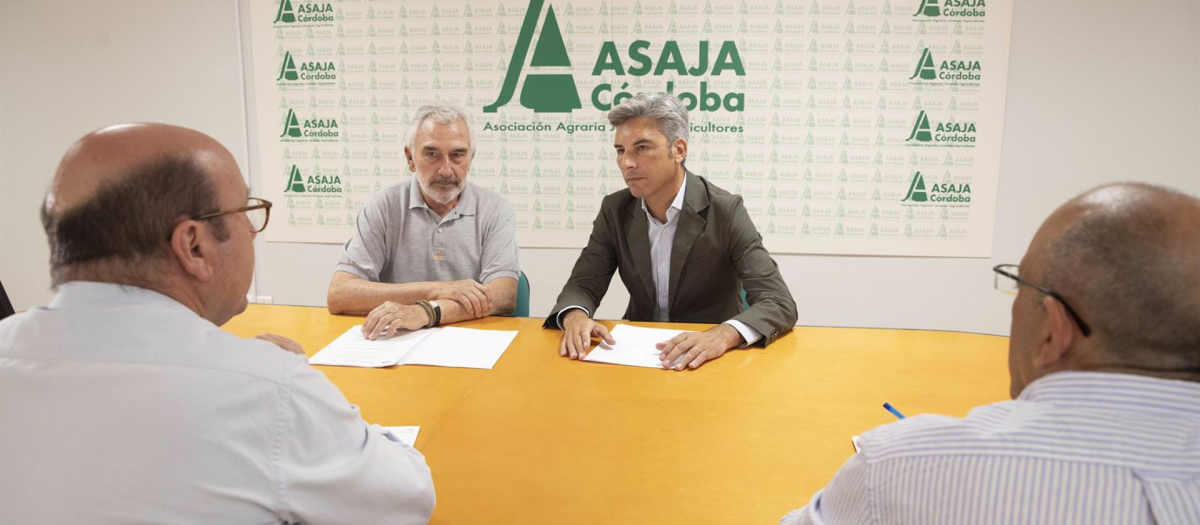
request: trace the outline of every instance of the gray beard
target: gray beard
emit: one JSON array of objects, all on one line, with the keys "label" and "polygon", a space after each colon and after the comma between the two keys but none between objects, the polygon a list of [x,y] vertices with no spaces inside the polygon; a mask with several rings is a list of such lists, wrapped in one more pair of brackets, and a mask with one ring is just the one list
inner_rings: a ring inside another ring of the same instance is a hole
[{"label": "gray beard", "polygon": [[431,185],[427,187],[423,182],[420,185],[424,194],[432,200],[442,205],[447,205],[452,202],[460,196],[463,188],[462,184],[449,191],[445,191],[436,189]]}]

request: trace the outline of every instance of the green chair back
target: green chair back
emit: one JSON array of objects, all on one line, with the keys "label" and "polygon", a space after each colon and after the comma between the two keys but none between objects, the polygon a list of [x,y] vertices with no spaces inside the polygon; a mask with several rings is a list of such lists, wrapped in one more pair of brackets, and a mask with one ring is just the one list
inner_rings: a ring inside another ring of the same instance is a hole
[{"label": "green chair back", "polygon": [[511,315],[517,317],[529,317],[530,288],[528,280],[523,271],[519,272],[517,296],[516,297],[516,303],[514,311]]}]

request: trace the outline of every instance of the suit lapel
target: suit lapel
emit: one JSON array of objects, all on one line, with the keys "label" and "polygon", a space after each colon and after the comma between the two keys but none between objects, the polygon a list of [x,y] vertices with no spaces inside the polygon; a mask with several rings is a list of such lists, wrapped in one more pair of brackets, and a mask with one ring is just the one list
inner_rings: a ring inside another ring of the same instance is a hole
[{"label": "suit lapel", "polygon": [[684,264],[696,240],[705,228],[706,221],[701,214],[709,205],[707,189],[700,178],[688,172],[685,180],[686,188],[683,206],[679,216],[679,224],[675,234],[671,256],[669,288],[668,294],[669,300],[669,309],[674,310],[678,288]]},{"label": "suit lapel", "polygon": [[653,278],[648,232],[649,224],[645,213],[640,206],[640,200],[634,198],[628,210],[630,217],[627,234],[629,239],[629,249],[635,271],[641,280],[642,286],[646,293],[646,297],[649,301],[649,306],[652,312],[656,304],[655,293],[655,286]]}]

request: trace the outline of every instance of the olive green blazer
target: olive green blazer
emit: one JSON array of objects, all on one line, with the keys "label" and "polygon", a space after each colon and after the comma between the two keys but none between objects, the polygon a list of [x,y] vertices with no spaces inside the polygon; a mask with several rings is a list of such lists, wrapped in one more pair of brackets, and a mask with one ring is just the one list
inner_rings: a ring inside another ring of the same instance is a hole
[{"label": "olive green blazer", "polygon": [[[669,318],[671,322],[720,323],[733,319],[752,327],[764,336],[759,345],[766,346],[795,325],[797,314],[795,301],[748,214],[741,198],[715,186],[705,179],[688,172],[685,176],[686,191],[671,254],[669,292]],[[580,306],[594,313],[607,291],[614,272],[618,272],[631,297],[624,318],[635,321],[653,321],[656,303],[650,249],[647,217],[640,200],[625,189],[604,197],[587,246],[583,249],[566,284],[544,326],[558,329],[557,316],[565,307]],[[740,295],[742,288],[746,291],[749,309],[743,310]]]}]

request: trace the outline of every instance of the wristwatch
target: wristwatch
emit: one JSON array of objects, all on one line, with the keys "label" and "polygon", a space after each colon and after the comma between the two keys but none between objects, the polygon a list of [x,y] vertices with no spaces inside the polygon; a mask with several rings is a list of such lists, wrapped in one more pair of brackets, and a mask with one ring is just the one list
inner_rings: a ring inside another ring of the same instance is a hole
[{"label": "wristwatch", "polygon": [[439,304],[435,301],[432,300],[427,303],[432,307],[434,314],[431,327],[439,325],[441,320],[441,309]]}]

